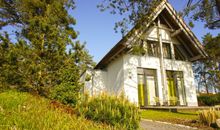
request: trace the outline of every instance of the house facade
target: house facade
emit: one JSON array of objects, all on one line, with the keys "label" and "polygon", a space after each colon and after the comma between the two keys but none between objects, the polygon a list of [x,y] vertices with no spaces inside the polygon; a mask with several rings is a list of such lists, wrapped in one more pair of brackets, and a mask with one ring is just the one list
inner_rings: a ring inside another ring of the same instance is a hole
[{"label": "house facade", "polygon": [[[198,40],[192,32],[178,15],[171,5],[165,0],[150,14],[150,20],[143,22],[140,26],[136,26],[120,41],[111,49],[95,67],[93,70],[88,70],[83,74],[82,78],[85,82],[85,86],[84,91],[90,92],[90,95],[95,95],[104,92],[113,95],[118,95],[122,93],[131,101],[142,107],[147,106],[154,106],[158,105],[163,106],[198,106],[193,72],[192,67],[192,63],[197,60],[207,57],[206,53]],[[146,52],[143,54],[133,54],[133,45],[139,45]],[[86,80],[87,75],[91,76],[90,80]]]}]

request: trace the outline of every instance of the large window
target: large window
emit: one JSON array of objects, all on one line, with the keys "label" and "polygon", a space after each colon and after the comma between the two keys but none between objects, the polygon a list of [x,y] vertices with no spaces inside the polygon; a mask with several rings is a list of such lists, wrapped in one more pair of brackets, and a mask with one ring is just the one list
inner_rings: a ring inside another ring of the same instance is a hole
[{"label": "large window", "polygon": [[158,57],[159,49],[158,45],[159,47],[159,43],[155,41],[147,41],[147,52],[148,56],[151,56]]},{"label": "large window", "polygon": [[168,94],[168,99],[169,105],[186,105],[185,92],[184,81],[183,76],[183,72],[179,71],[166,71],[167,78]]},{"label": "large window", "polygon": [[157,105],[158,90],[157,83],[156,70],[152,69],[146,69],[138,68],[138,94],[139,104],[140,106]]},{"label": "large window", "polygon": [[169,43],[163,43],[162,48],[163,46],[163,56],[164,58],[171,59],[172,57],[171,52],[171,48]]}]

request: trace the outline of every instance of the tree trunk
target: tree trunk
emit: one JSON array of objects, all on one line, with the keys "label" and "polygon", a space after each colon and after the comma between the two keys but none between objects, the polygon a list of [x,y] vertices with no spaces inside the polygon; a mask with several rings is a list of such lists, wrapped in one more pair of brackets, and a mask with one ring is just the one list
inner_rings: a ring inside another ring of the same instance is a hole
[{"label": "tree trunk", "polygon": [[207,80],[204,72],[203,74],[203,78],[205,85],[207,95],[208,94],[209,94],[207,81],[205,80]]},{"label": "tree trunk", "polygon": [[214,0],[216,1],[216,6],[220,17],[220,0]]},{"label": "tree trunk", "polygon": [[218,88],[214,87],[215,94],[219,93],[217,91],[217,89]]},{"label": "tree trunk", "polygon": [[206,91],[207,95],[208,93],[209,95],[208,86],[205,82]]}]

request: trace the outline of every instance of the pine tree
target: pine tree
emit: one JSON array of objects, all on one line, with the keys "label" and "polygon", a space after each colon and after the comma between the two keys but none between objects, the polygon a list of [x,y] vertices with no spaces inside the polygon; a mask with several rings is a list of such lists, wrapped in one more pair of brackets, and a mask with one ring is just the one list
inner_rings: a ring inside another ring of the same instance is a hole
[{"label": "pine tree", "polygon": [[[19,40],[15,43],[11,44],[9,56],[12,60],[8,63],[0,63],[6,65],[10,68],[5,70],[4,74],[11,74],[19,77],[19,81],[12,79],[17,79],[9,76],[0,76],[3,78],[7,77],[11,80],[6,82],[11,86],[14,85],[19,89],[27,91],[33,91],[38,93],[41,95],[48,96],[51,89],[61,84],[72,82],[68,85],[76,86],[78,88],[82,86],[79,82],[79,76],[80,74],[79,67],[84,66],[91,63],[92,58],[87,52],[85,57],[87,58],[81,58],[85,55],[78,57],[79,56],[77,51],[72,51],[68,52],[67,47],[69,44],[70,46],[69,50],[73,50],[73,46],[80,44],[79,42],[75,43],[74,39],[78,36],[73,27],[77,21],[68,13],[69,10],[73,10],[75,6],[74,0],[58,0],[60,1],[52,0],[21,0],[17,1],[9,0],[2,0],[0,4],[0,28],[7,26],[14,26],[19,28],[16,33],[16,38]],[[80,61],[80,65],[76,59],[81,59],[83,60],[88,58],[88,63]],[[4,42],[4,37],[2,37],[2,46],[7,43],[8,37]],[[80,53],[86,51],[85,48],[80,48]],[[13,69],[12,61],[15,62],[13,70]],[[5,57],[6,61],[10,58]],[[75,89],[77,93],[79,89]],[[13,71],[9,72],[11,68]],[[63,78],[66,76],[70,78]]]}]

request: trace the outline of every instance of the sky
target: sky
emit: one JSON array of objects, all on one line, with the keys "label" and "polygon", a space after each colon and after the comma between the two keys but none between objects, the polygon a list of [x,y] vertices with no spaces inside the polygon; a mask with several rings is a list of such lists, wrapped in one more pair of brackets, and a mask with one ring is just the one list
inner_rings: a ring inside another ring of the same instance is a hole
[{"label": "sky", "polygon": [[[77,40],[80,40],[82,42],[86,42],[86,47],[89,52],[93,57],[94,62],[99,62],[104,56],[122,37],[121,33],[115,33],[114,28],[115,22],[119,21],[123,17],[122,16],[110,14],[108,11],[104,12],[100,12],[97,6],[102,0],[76,0],[76,9],[69,13],[76,19],[77,23],[74,27],[76,31],[79,31],[79,34]],[[204,27],[204,23],[198,22],[194,22],[195,26],[192,30],[200,41],[202,41],[202,37],[209,32],[215,36],[220,31],[218,30],[213,30],[205,29]],[[174,8],[178,11],[182,10],[186,5],[187,0],[169,0],[169,1]]]},{"label": "sky", "polygon": [[[121,33],[115,33],[114,29],[115,23],[116,22],[121,20],[123,16],[117,15],[113,15],[108,12],[109,11],[104,12],[100,12],[100,11],[97,7],[97,5],[101,3],[103,0],[75,0],[76,2],[76,7],[73,11],[69,11],[70,15],[71,15],[75,18],[77,23],[74,27],[75,30],[79,32],[79,34],[76,40],[78,40],[82,42],[86,42],[86,48],[93,57],[93,59],[97,64],[104,56],[114,45],[118,43],[122,37]],[[192,30],[200,41],[202,41],[202,37],[209,32],[215,36],[216,35],[220,32],[219,30],[213,30],[205,29],[204,27],[204,23],[198,22],[194,22],[195,26]],[[174,8],[178,11],[182,10],[186,5],[187,1],[188,0],[169,0],[169,1]],[[0,30],[0,34],[1,33],[5,30],[12,32],[12,30],[16,30],[16,28],[14,27],[10,27],[10,26]],[[13,41],[16,39],[13,37],[14,33],[11,33],[12,36],[11,40]]]}]

